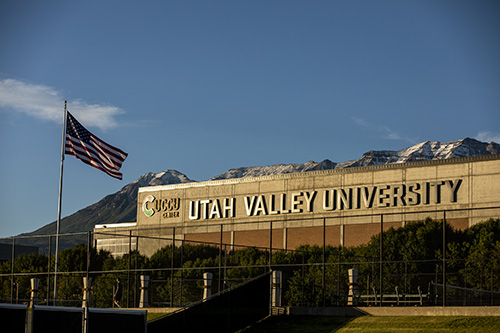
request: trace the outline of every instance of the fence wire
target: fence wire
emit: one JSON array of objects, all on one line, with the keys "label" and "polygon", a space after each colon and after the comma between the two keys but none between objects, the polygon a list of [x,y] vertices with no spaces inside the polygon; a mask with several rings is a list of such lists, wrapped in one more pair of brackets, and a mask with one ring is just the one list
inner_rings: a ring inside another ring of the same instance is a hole
[{"label": "fence wire", "polygon": [[[118,304],[123,307],[131,308],[138,307],[141,292],[148,290],[149,307],[181,307],[202,300],[204,286],[203,273],[209,272],[213,274],[212,293],[220,292],[272,270],[282,270],[282,305],[287,306],[344,306],[349,304],[349,293],[352,286],[356,288],[354,300],[355,305],[380,306],[484,306],[500,304],[500,258],[478,259],[472,265],[466,258],[444,257],[427,260],[384,260],[384,250],[381,243],[380,256],[354,256],[341,247],[325,246],[312,246],[291,250],[273,246],[271,236],[269,247],[258,247],[243,245],[196,241],[186,241],[165,237],[154,237],[175,244],[163,248],[161,253],[148,259],[141,255],[137,247],[141,235],[122,236],[125,244],[130,244],[127,253],[114,258],[108,255],[105,262],[97,250],[90,233],[59,235],[62,243],[69,243],[70,238],[84,239],[78,251],[61,252],[61,265],[58,272],[58,298],[55,303],[62,306],[81,306],[83,295],[83,277],[92,277],[91,292],[91,306],[107,308],[117,306],[113,299],[116,289],[117,277],[122,283],[123,295]],[[54,235],[36,236],[39,243],[45,239],[48,254],[15,256],[16,244],[21,244],[24,237],[11,237],[12,259],[1,263],[0,282],[0,303],[27,304],[32,291],[30,278],[40,279],[37,291],[40,304],[54,304]],[[192,250],[197,246],[203,249],[203,260],[192,259]],[[355,284],[349,281],[348,270],[353,268],[358,270],[358,277]],[[148,289],[141,287],[140,275],[150,276]],[[254,261],[235,260],[243,252]],[[443,249],[447,245],[443,237]]]}]

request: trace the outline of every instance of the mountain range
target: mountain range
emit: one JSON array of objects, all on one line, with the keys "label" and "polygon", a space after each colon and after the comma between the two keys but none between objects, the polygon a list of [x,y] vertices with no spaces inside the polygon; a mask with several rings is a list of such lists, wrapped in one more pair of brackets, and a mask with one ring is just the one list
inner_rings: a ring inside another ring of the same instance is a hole
[{"label": "mountain range", "polygon": [[[358,159],[344,162],[336,163],[326,159],[321,162],[308,161],[302,164],[283,164],[255,167],[243,167],[229,170],[208,180],[215,180],[292,173],[375,165],[431,160],[435,160],[500,153],[500,144],[493,142],[487,143],[468,138],[456,141],[446,142],[426,141],[398,151],[370,151],[365,153]],[[159,173],[148,172],[124,187],[116,193],[108,195],[96,203],[84,208],[73,214],[61,220],[60,233],[82,233],[76,236],[60,238],[60,249],[67,248],[86,241],[87,237],[85,233],[92,230],[96,224],[130,222],[136,220],[137,196],[139,187],[195,182],[176,170],[166,170]],[[41,252],[48,253],[48,237],[20,238],[15,244],[38,246]],[[56,222],[52,222],[35,231],[18,236],[36,236],[56,234]]]}]

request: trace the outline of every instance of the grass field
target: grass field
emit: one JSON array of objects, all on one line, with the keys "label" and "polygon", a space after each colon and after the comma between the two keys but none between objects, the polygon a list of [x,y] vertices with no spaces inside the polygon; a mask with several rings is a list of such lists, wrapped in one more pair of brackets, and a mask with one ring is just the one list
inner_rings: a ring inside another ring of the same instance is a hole
[{"label": "grass field", "polygon": [[239,332],[246,333],[275,333],[282,332],[293,333],[298,332],[302,333],[351,332],[453,332],[500,332],[500,317],[390,317],[382,316],[342,317],[289,316],[273,316]]},{"label": "grass field", "polygon": [[147,316],[147,320],[149,321],[157,318],[161,316],[165,315],[165,313],[152,313],[148,312]]}]

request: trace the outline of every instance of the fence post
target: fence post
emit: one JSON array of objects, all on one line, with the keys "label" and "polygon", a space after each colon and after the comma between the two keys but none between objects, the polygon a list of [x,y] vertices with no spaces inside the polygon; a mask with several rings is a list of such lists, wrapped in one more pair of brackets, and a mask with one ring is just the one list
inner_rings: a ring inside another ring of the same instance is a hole
[{"label": "fence post", "polygon": [[86,276],[88,279],[91,263],[91,231],[88,231],[88,235],[87,252],[87,257],[86,272]]},{"label": "fence post", "polygon": [[37,291],[39,283],[39,279],[35,278],[31,278],[31,295],[30,299],[29,306],[26,312],[25,331],[27,333],[33,333],[34,321],[34,305],[37,304]]},{"label": "fence post", "polygon": [[494,290],[493,289],[493,265],[490,265],[490,282],[491,280],[490,289],[490,306],[493,306],[494,304],[493,295]]},{"label": "fence post", "polygon": [[88,315],[88,308],[89,310],[91,300],[90,299],[90,291],[92,278],[89,278],[88,276],[83,278],[83,284],[84,286],[83,291],[83,295],[82,308],[84,309],[83,316],[83,333],[87,333],[89,328],[88,321],[89,316]]},{"label": "fence post", "polygon": [[179,263],[180,271],[180,290],[179,299],[180,307],[184,306],[183,305],[183,260],[184,244],[184,240],[181,241],[180,258],[180,265]]},{"label": "fence post", "polygon": [[272,299],[271,306],[274,307],[281,307],[281,300],[282,272],[280,271],[272,271]]},{"label": "fence post", "polygon": [[203,275],[204,280],[203,291],[203,298],[204,300],[210,297],[212,293],[211,290],[212,286],[212,282],[213,274],[209,272],[205,272]]},{"label": "fence post", "polygon": [[443,307],[447,306],[446,305],[446,211],[443,211],[443,261]]},{"label": "fence post", "polygon": [[325,271],[326,251],[326,218],[323,218],[323,264],[321,278],[322,293],[321,297],[323,298],[323,307],[325,307],[325,291],[326,287],[325,282]]},{"label": "fence post", "polygon": [[270,221],[270,230],[269,235],[270,233],[269,246],[269,269],[271,272],[272,268],[272,245],[273,247],[272,240],[273,227],[273,223],[274,222]]},{"label": "fence post", "polygon": [[138,243],[138,238],[137,236],[135,237],[136,241],[135,254],[134,273],[134,307],[137,303],[137,286],[138,282],[137,275],[138,257],[138,251],[137,247]]},{"label": "fence post", "polygon": [[304,279],[305,281],[305,255],[303,251],[302,252],[302,256],[301,275],[301,306],[304,306],[305,292]]},{"label": "fence post", "polygon": [[434,305],[438,306],[438,288],[437,290],[438,276],[439,265],[437,262],[435,265],[435,276],[434,293]]},{"label": "fence post", "polygon": [[380,293],[380,307],[382,307],[383,299],[383,214],[381,214],[380,217],[380,279],[379,283]]},{"label": "fence post", "polygon": [[51,256],[52,238],[52,237],[53,236],[49,235],[48,247],[48,251],[47,276],[47,304],[51,303],[50,302],[50,282]]},{"label": "fence post", "polygon": [[13,304],[14,292],[14,270],[15,252],[15,238],[13,238],[12,241],[11,261],[11,304]]},{"label": "fence post", "polygon": [[84,297],[82,305],[84,307],[83,324],[84,322],[83,332],[86,333],[88,332],[88,309],[90,306],[90,298],[91,296],[90,291],[92,278],[89,278],[89,274],[91,263],[91,255],[92,239],[92,235],[91,231],[88,231],[87,250],[87,263],[86,276],[83,280],[84,284],[84,290],[83,288]]},{"label": "fence post", "polygon": [[408,284],[407,280],[408,282],[408,267],[407,263],[408,264],[407,260],[405,260],[405,280],[404,293],[408,293],[407,284]]},{"label": "fence post", "polygon": [[219,293],[222,291],[221,286],[221,282],[222,282],[221,278],[222,272],[222,253],[223,235],[223,224],[221,224],[220,227],[220,235],[219,254],[219,258],[218,277],[218,291]]},{"label": "fence post", "polygon": [[225,289],[230,287],[227,281],[227,257],[228,253],[227,248],[227,244],[225,244],[224,247],[224,264],[223,281],[223,287],[224,291]]},{"label": "fence post", "polygon": [[175,242],[175,227],[173,227],[172,240],[172,244],[171,263],[171,292],[170,303],[170,307],[173,307],[174,299],[174,268]]},{"label": "fence post", "polygon": [[336,299],[337,305],[340,305],[340,289],[341,271],[341,248],[339,245],[338,250],[338,255],[337,274],[337,295]]},{"label": "fence post", "polygon": [[38,304],[38,289],[40,280],[37,278],[31,278],[31,288],[30,292],[31,292],[30,298],[30,302],[29,307],[33,309],[34,305]]},{"label": "fence post", "polygon": [[132,230],[130,230],[129,233],[129,245],[128,260],[127,279],[127,308],[131,307],[130,306],[130,283],[131,278],[130,274],[131,264],[131,244],[132,234]]},{"label": "fence post", "polygon": [[[465,274],[464,281],[464,288],[467,288],[467,262],[465,259],[464,264],[464,270]],[[464,305],[467,305],[467,293],[464,293]]]},{"label": "fence post", "polygon": [[357,282],[358,275],[358,271],[356,268],[352,268],[348,270],[349,278],[349,286],[348,301],[347,305],[356,305],[356,301],[357,287],[358,283]]},{"label": "fence post", "polygon": [[88,307],[90,307],[91,301],[91,286],[92,278],[87,277],[83,277],[83,286],[84,284],[83,293],[83,297],[82,306],[83,308]]},{"label": "fence post", "polygon": [[145,308],[149,307],[148,288],[149,283],[149,279],[150,277],[146,275],[141,275],[140,278],[140,285],[141,283],[140,292],[140,297],[139,308]]}]

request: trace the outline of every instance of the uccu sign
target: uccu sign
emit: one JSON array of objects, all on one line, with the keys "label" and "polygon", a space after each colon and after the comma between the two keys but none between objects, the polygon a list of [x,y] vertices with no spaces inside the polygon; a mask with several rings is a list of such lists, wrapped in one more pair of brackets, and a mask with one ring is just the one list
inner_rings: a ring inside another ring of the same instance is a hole
[{"label": "uccu sign", "polygon": [[151,217],[157,212],[162,212],[162,217],[167,218],[179,217],[180,202],[181,202],[180,198],[157,199],[152,195],[147,195],[143,202],[142,210],[146,216]]},{"label": "uccu sign", "polygon": [[391,207],[413,206],[448,203],[458,203],[458,196],[463,179],[450,180],[376,186],[366,186],[303,191],[244,196],[236,198],[232,197],[188,201],[189,220],[199,220],[289,214],[294,214],[306,212],[323,212]]}]

